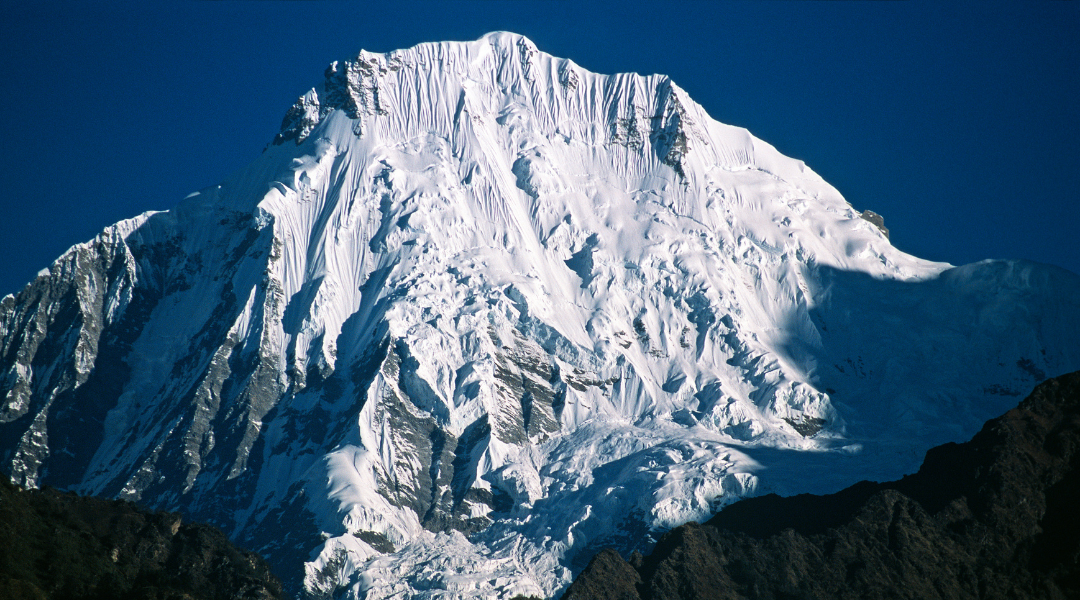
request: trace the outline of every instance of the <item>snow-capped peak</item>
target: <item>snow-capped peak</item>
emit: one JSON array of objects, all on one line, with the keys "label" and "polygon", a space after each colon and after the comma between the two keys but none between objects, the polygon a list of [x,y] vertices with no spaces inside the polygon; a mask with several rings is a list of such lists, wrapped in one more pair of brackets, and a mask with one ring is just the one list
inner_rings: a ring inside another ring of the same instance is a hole
[{"label": "snow-capped peak", "polygon": [[[990,262],[956,268],[911,257],[892,247],[882,229],[809,169],[743,130],[716,122],[666,76],[596,75],[511,33],[493,33],[473,42],[428,44],[331,63],[323,82],[296,101],[267,152],[231,180],[188,197],[176,209],[118,226],[61,258],[51,272],[0,308],[5,459],[22,482],[54,482],[171,508],[222,524],[241,543],[260,550],[310,593],[362,598],[551,596],[600,547],[642,548],[657,531],[709,514],[744,494],[834,490],[859,479],[900,476],[932,445],[969,434],[1040,377],[1080,368],[1077,278],[1033,264]],[[87,398],[107,398],[77,419]]]}]

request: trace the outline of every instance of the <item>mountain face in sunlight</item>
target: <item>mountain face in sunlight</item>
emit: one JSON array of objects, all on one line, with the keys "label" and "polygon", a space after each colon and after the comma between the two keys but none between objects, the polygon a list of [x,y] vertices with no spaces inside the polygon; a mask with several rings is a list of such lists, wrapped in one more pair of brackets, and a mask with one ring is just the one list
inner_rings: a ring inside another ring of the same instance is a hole
[{"label": "mountain face in sunlight", "polygon": [[882,229],[813,172],[741,129],[717,123],[666,76],[597,75],[540,51],[524,37],[498,32],[473,42],[430,44],[331,64],[322,83],[296,101],[264,155],[221,185],[192,194],[172,210],[122,221],[66,253],[22,291],[0,301],[0,460],[13,481],[131,500],[219,525],[237,542],[266,556],[287,585],[312,597],[455,598],[555,595],[599,548],[647,549],[659,534],[750,494],[834,491],[861,479],[890,479],[914,471],[928,447],[967,437],[1045,378],[1080,368],[1080,277],[1059,269],[1026,262],[989,261],[958,267],[920,260],[894,249]]}]

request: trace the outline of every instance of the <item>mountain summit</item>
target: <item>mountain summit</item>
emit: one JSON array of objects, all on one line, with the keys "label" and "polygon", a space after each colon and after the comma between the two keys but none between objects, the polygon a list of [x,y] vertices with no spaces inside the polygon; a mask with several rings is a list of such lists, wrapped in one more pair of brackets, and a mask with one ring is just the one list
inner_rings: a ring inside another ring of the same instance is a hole
[{"label": "mountain summit", "polygon": [[25,289],[0,303],[0,460],[14,481],[131,500],[220,525],[236,542],[265,554],[288,584],[312,597],[441,598],[552,596],[603,546],[635,550],[672,526],[707,516],[738,497],[763,493],[830,492],[861,479],[889,479],[915,470],[926,448],[967,437],[1045,378],[1080,368],[1080,277],[1060,269],[1026,262],[988,261],[956,268],[907,256],[815,173],[739,128],[717,123],[665,76],[599,75],[541,52],[522,36],[496,32],[473,42],[428,44],[331,64],[322,83],[299,99],[264,154],[228,181],[185,198],[175,209],[123,221],[67,252]]}]

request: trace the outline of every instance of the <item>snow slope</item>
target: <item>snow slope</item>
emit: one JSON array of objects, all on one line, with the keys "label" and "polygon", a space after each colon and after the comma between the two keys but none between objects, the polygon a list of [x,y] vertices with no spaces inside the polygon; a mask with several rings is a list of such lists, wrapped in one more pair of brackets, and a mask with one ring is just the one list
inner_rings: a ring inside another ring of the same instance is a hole
[{"label": "snow slope", "polygon": [[125,220],[70,251],[20,293],[0,302],[0,455],[13,480],[141,501],[220,524],[237,541],[268,556],[284,578],[313,597],[438,598],[553,596],[600,547],[638,548],[655,534],[753,493],[831,492],[860,479],[889,479],[914,470],[928,447],[967,437],[1045,378],[1080,368],[1080,277],[1061,269],[1025,262],[988,261],[956,268],[905,255],[819,176],[743,130],[717,123],[665,76],[599,75],[539,51],[524,37],[496,32],[473,42],[430,44],[331,64],[322,83],[298,100],[266,153],[226,183],[188,196],[175,210]]}]

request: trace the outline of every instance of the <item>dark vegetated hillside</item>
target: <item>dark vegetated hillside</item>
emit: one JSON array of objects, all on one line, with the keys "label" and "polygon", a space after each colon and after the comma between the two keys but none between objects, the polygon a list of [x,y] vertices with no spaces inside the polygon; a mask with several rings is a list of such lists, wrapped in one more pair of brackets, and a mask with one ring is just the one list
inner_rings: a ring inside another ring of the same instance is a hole
[{"label": "dark vegetated hillside", "polygon": [[183,523],[179,514],[146,511],[128,502],[76,496],[51,489],[23,490],[11,484],[6,477],[0,477],[0,599],[99,599],[166,600],[186,598],[233,600],[284,598],[282,587],[259,555],[234,548],[220,530],[207,525]]}]

